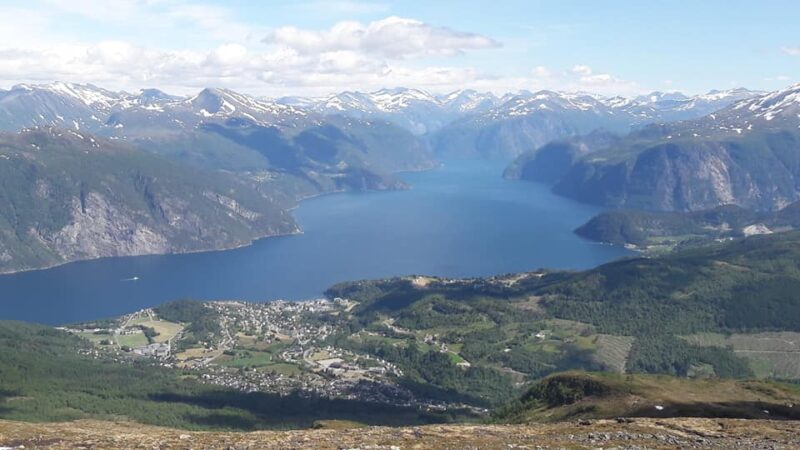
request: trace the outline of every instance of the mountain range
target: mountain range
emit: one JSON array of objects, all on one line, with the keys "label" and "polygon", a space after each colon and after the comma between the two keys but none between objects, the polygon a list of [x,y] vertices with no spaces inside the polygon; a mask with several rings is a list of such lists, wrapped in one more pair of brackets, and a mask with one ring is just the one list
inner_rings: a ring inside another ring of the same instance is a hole
[{"label": "mountain range", "polygon": [[740,88],[692,96],[676,93],[655,92],[631,98],[601,96],[592,94],[545,91],[522,91],[498,96],[492,93],[464,90],[438,95],[415,89],[404,88],[384,89],[372,92],[344,92],[320,98],[286,97],[275,99],[257,98],[223,89],[205,89],[191,97],[176,97],[154,89],[145,89],[136,93],[114,92],[93,86],[58,82],[44,85],[18,85],[0,94],[0,130],[13,131],[26,127],[47,126],[67,127],[123,137],[141,132],[142,127],[168,128],[172,130],[196,127],[201,122],[235,117],[250,120],[260,125],[294,129],[325,122],[332,116],[342,116],[367,122],[389,122],[424,138],[438,154],[449,155],[515,156],[554,139],[567,137],[601,128],[624,132],[648,123],[698,118],[738,101],[756,96],[760,93]]},{"label": "mountain range", "polygon": [[524,92],[505,98],[494,107],[481,113],[471,114],[451,123],[434,134],[431,138],[436,152],[445,155],[475,155],[499,158],[514,157],[554,140],[587,133],[599,129],[624,134],[649,123],[697,118],[737,101],[752,96],[755,92],[743,89],[735,89],[728,91],[713,91],[709,94],[691,97],[678,94],[655,93],[630,99],[618,97],[609,98],[583,93],[562,93],[550,91]]},{"label": "mountain range", "polygon": [[460,90],[444,95],[434,95],[415,89],[395,88],[368,93],[346,92],[318,99],[291,97],[281,99],[277,102],[329,115],[341,115],[360,118],[379,118],[390,121],[407,129],[418,135],[426,135],[434,151],[441,156],[485,156],[503,158],[512,157],[552,140],[589,132],[599,127],[623,133],[649,122],[682,120],[700,117],[720,109],[736,101],[756,96],[758,92],[740,88],[692,96],[676,93],[655,92],[631,98],[607,97],[584,93],[569,93],[546,91],[509,93],[501,96],[469,90]]},{"label": "mountain range", "polygon": [[573,138],[549,144],[528,152],[514,162],[507,172],[510,177],[553,182],[555,192],[585,202],[608,206],[669,211],[693,211],[729,204],[760,210],[778,210],[800,199],[800,114],[800,84],[782,90],[738,101],[720,110],[696,119],[647,125],[623,137],[599,139],[595,136]]},{"label": "mountain range", "polygon": [[[790,116],[783,105],[793,100],[740,89],[717,91],[697,96],[658,92],[630,99],[547,91],[514,93],[501,96],[465,89],[441,96],[403,87],[367,93],[346,92],[322,98],[286,97],[272,100],[254,97],[225,89],[208,88],[188,97],[170,95],[153,88],[132,93],[117,92],[89,85],[58,82],[41,85],[22,84],[0,92],[0,139],[8,172],[30,174],[6,186],[0,238],[3,250],[2,271],[41,267],[86,258],[218,248],[244,244],[257,237],[297,231],[286,211],[303,198],[323,193],[353,190],[406,188],[393,172],[433,168],[438,158],[473,156],[509,158],[551,141],[589,133],[599,139],[608,130],[621,134],[635,130],[626,140],[652,138],[691,124],[711,130],[716,122],[732,130],[754,125],[739,119],[746,114],[759,119],[758,130],[784,121],[775,118]],[[591,188],[592,178],[579,174],[587,159],[575,157],[566,164],[564,180],[554,180],[557,192],[585,201],[615,204],[612,200],[591,198],[604,190]],[[214,210],[201,218],[203,229],[186,230],[191,221],[169,220],[167,210],[182,218],[191,210],[205,210],[208,202],[245,205],[261,217],[257,220],[227,217]],[[81,204],[80,212],[85,215],[86,201],[100,199],[105,203],[95,213],[129,218],[116,225],[97,230],[69,205]],[[180,208],[166,199],[182,199],[185,186],[193,186],[193,192],[205,192],[198,178],[236,187],[214,190],[213,196],[186,199]],[[775,190],[772,201],[794,200],[794,191]],[[671,125],[645,124],[676,119],[695,119]],[[42,179],[70,189],[42,188]],[[719,121],[709,123],[707,113],[719,109]],[[84,166],[111,174],[105,181]],[[237,230],[208,237],[212,228]],[[100,145],[103,158],[89,158]],[[141,187],[142,180],[159,180],[149,187]],[[30,216],[16,214],[20,210],[38,210]],[[187,180],[184,186],[166,180]],[[132,159],[143,166],[131,169]],[[141,229],[151,233],[142,241]],[[680,138],[681,129],[669,132]],[[34,206],[27,205],[38,192]],[[157,199],[149,198],[157,188]],[[123,176],[126,171],[139,175]]]},{"label": "mountain range", "polygon": [[0,247],[3,272],[43,267],[85,258],[216,249],[246,244],[255,238],[298,231],[287,211],[301,199],[322,193],[369,189],[401,189],[407,187],[391,172],[432,168],[435,162],[425,143],[403,128],[384,121],[330,117],[220,89],[206,89],[189,98],[171,96],[156,90],[144,90],[134,94],[116,93],[88,85],[55,83],[41,86],[20,85],[0,94],[0,151],[3,172],[8,174],[2,187],[4,208],[0,212]]}]

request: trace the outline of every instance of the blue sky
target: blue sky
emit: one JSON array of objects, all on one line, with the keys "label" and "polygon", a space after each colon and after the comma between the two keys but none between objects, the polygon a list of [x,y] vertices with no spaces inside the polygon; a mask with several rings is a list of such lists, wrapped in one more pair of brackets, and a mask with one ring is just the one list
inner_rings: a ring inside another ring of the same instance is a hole
[{"label": "blue sky", "polygon": [[157,87],[176,93],[189,93],[205,86],[227,87],[259,95],[320,95],[339,90],[370,90],[401,85],[443,92],[465,87],[502,92],[530,89],[581,90],[609,95],[629,95],[655,90],[680,90],[690,93],[741,86],[754,89],[773,90],[800,81],[800,2],[794,1],[503,1],[402,1],[310,0],[293,2],[261,1],[116,0],[30,0],[0,2],[0,85],[7,87],[19,82],[75,81],[90,82],[114,89]]}]

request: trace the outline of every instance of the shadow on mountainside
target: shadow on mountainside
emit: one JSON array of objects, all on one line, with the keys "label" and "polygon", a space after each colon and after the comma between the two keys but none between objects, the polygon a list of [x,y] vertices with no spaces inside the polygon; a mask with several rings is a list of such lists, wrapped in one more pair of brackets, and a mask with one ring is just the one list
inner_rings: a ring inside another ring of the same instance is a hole
[{"label": "shadow on mountainside", "polygon": [[220,390],[189,395],[169,392],[151,394],[149,399],[159,402],[188,404],[215,412],[209,414],[184,416],[186,420],[202,428],[251,430],[269,428],[309,428],[318,420],[346,420],[372,425],[381,425],[404,426],[447,422],[452,419],[448,416],[422,412],[414,408],[387,405],[362,401],[303,396],[296,394],[285,396],[263,393],[247,393]]}]

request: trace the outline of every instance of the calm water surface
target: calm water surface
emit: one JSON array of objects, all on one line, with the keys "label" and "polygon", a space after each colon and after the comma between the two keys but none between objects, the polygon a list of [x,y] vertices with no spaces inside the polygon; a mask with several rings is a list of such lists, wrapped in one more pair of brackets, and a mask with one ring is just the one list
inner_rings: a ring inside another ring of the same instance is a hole
[{"label": "calm water surface", "polygon": [[402,175],[414,188],[408,191],[341,194],[325,196],[302,202],[295,215],[305,234],[264,239],[248,247],[225,251],[178,255],[113,258],[74,263],[51,269],[0,276],[0,318],[56,324],[107,317],[122,314],[177,298],[273,300],[317,298],[329,285],[341,281],[411,274],[428,274],[446,276],[478,276],[535,269],[542,267],[579,269],[591,267],[628,254],[624,249],[595,243],[578,238],[571,231],[600,210],[557,197],[544,185],[501,179],[503,164],[482,161],[448,162],[440,170]]}]

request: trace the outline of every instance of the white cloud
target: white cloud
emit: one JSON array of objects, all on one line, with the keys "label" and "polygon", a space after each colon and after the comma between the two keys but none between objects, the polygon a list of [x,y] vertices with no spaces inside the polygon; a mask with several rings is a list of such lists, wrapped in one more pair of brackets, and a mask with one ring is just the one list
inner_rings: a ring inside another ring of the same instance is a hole
[{"label": "white cloud", "polygon": [[552,77],[552,73],[549,69],[544,66],[536,66],[531,72],[532,75],[537,78],[542,79],[548,79]]},{"label": "white cloud", "polygon": [[425,56],[453,56],[472,50],[499,47],[500,43],[488,37],[473,33],[463,32],[444,27],[436,27],[417,20],[392,16],[365,24],[354,21],[339,22],[329,29],[320,31],[299,29],[291,26],[276,29],[263,39],[265,43],[289,47],[303,54],[318,54],[336,51],[356,51],[385,58],[398,59]]},{"label": "white cloud", "polygon": [[637,83],[623,79],[608,73],[596,73],[590,66],[582,64],[575,65],[567,72],[562,73],[554,83],[562,90],[571,91],[586,91],[594,93],[610,95],[630,95],[639,94],[645,91]]},{"label": "white cloud", "polygon": [[782,47],[782,51],[787,54],[791,56],[800,56],[800,46],[796,46],[798,47]]},{"label": "white cloud", "polygon": [[589,76],[592,74],[592,70],[589,66],[583,65],[576,65],[572,67],[572,72],[579,75],[584,76]]},{"label": "white cloud", "polygon": [[[0,85],[6,87],[19,82],[45,82],[58,80],[91,83],[112,89],[134,90],[145,87],[156,87],[179,94],[188,94],[209,86],[227,87],[259,95],[321,95],[343,90],[368,90],[398,86],[415,87],[440,92],[465,87],[502,93],[523,89],[590,90],[602,93],[627,93],[638,89],[637,85],[604,73],[595,73],[588,66],[578,65],[564,70],[537,66],[520,75],[502,74],[470,67],[447,65],[448,58],[467,52],[498,47],[499,43],[490,37],[433,25],[409,18],[390,17],[370,22],[347,21],[319,30],[283,27],[272,30],[263,43],[256,38],[268,32],[241,21],[228,9],[180,0],[121,0],[117,3],[94,0],[45,0],[51,9],[0,8],[3,24],[0,28]],[[109,27],[140,32],[123,40],[124,33],[110,33],[115,39],[83,40],[58,34],[65,23]],[[382,4],[344,1],[330,7],[373,14]],[[173,39],[160,39],[164,30],[173,30],[175,34]]]},{"label": "white cloud", "polygon": [[409,86],[441,92],[462,88],[489,90],[499,94],[524,89],[532,90],[545,89],[569,91],[588,91],[604,94],[634,94],[643,91],[637,84],[606,74],[596,74],[590,70],[578,71],[587,75],[576,74],[574,70],[554,71],[542,66],[534,67],[526,76],[503,76],[483,72],[471,67],[453,67],[438,65],[408,67],[401,61],[394,61],[352,50],[339,50],[310,55],[285,47],[266,50],[250,48],[240,44],[224,44],[207,51],[182,50],[170,51],[139,47],[123,41],[103,41],[92,45],[67,44],[41,49],[0,49],[0,82],[5,85],[21,82],[38,82],[58,80],[94,83],[108,88],[133,90],[145,87],[157,87],[179,94],[188,94],[208,86],[226,87],[259,95],[323,95],[342,90],[369,90],[398,86]]},{"label": "white cloud", "polygon": [[248,55],[248,49],[242,45],[238,44],[226,44],[220,46],[211,52],[208,57],[209,63],[216,64],[222,66],[229,66],[233,65],[244,64]]}]

